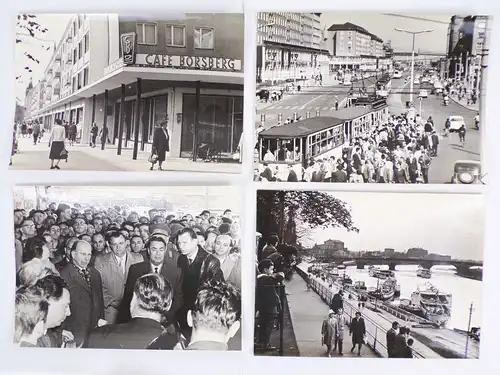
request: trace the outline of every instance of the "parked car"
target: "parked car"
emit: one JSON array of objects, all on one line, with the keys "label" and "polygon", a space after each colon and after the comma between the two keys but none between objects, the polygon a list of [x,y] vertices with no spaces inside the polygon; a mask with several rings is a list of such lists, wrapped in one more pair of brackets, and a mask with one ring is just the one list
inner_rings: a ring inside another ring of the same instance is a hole
[{"label": "parked car", "polygon": [[479,161],[467,160],[457,160],[454,165],[454,173],[451,179],[451,184],[485,184],[482,180],[483,177],[481,173],[481,164]]}]

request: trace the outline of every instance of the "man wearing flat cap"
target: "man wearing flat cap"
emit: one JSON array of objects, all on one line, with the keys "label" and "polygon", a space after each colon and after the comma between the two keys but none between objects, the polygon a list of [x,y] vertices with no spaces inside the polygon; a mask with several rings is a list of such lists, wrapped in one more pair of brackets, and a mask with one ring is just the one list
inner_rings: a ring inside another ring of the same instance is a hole
[{"label": "man wearing flat cap", "polygon": [[118,322],[123,323],[127,322],[131,319],[130,312],[130,306],[136,281],[141,277],[149,273],[154,273],[161,274],[164,278],[170,282],[173,292],[173,299],[171,308],[165,316],[166,320],[165,326],[177,325],[176,313],[182,305],[184,300],[182,287],[183,277],[182,269],[177,266],[178,253],[169,242],[170,230],[166,224],[152,224],[150,227],[150,237],[146,245],[148,256],[143,262],[131,266],[127,278],[122,305],[118,319]]}]

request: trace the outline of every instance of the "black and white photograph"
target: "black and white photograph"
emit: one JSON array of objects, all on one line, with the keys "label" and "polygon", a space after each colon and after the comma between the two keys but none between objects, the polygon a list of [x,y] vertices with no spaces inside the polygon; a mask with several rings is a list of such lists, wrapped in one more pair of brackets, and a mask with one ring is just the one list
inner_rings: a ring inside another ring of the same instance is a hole
[{"label": "black and white photograph", "polygon": [[491,17],[484,15],[424,14],[393,14],[353,12],[317,13],[262,12],[257,14],[256,102],[254,172],[254,181],[427,184],[483,184],[482,155],[482,118],[484,113],[491,25]]},{"label": "black and white photograph", "polygon": [[16,103],[10,168],[17,170],[133,171],[167,171],[241,173],[242,158],[244,61],[244,15],[240,13],[161,13],[145,15],[98,14],[21,14],[17,15],[15,43]]},{"label": "black and white photograph", "polygon": [[259,190],[257,194],[255,322],[255,354],[262,356],[444,359],[455,358],[478,359],[482,317],[483,257],[485,214],[483,194],[335,192],[289,190]]},{"label": "black and white photograph", "polygon": [[15,320],[14,344],[21,347],[113,349],[203,350],[217,351],[241,350],[241,248],[239,190],[230,186],[124,187],[17,186],[14,192],[14,222],[16,267]]}]

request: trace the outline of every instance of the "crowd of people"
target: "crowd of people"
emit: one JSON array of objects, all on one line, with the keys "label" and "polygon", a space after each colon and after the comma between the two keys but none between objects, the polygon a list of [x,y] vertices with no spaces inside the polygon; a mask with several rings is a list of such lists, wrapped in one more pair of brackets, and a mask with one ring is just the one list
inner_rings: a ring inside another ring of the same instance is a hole
[{"label": "crowd of people", "polygon": [[[298,176],[291,164],[286,181],[351,183],[429,183],[429,171],[432,166],[433,158],[438,156],[440,142],[443,136],[449,136],[449,123],[445,125],[444,129],[438,129],[431,116],[425,121],[418,115],[411,117],[407,112],[398,116],[390,115],[387,122],[373,130],[369,133],[355,138],[343,145],[341,157],[334,157],[310,160],[307,167],[302,169],[302,176]],[[272,170],[267,164],[263,171],[256,174],[255,179],[259,181],[281,181],[278,177],[279,169]],[[464,126],[457,131],[461,144],[465,143],[466,128]],[[276,160],[279,160],[278,150],[276,150]]]},{"label": "crowd of people", "polygon": [[239,219],[228,208],[221,215],[205,210],[197,215],[186,214],[181,216],[170,214],[164,209],[151,208],[145,215],[127,206],[99,206],[61,203],[49,203],[46,209],[15,209],[14,214],[17,281],[15,319],[15,344],[27,347],[49,347],[211,350],[240,350],[241,284],[240,233]]},{"label": "crowd of people", "polygon": [[285,299],[283,281],[293,272],[293,268],[296,262],[297,249],[293,246],[281,244],[277,233],[270,233],[264,238],[259,234],[257,234],[256,292],[255,297],[255,326],[256,330],[255,339],[255,348],[259,350],[268,351],[276,350],[271,341],[273,329],[278,328],[282,319],[283,309],[282,307]]}]

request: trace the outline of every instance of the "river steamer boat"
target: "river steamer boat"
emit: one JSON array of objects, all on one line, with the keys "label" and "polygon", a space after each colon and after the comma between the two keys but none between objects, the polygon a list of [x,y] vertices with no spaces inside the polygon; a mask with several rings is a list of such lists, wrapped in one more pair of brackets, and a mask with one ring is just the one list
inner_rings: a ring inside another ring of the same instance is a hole
[{"label": "river steamer boat", "polygon": [[411,299],[402,299],[400,302],[400,307],[405,310],[432,322],[439,326],[444,326],[451,319],[452,303],[452,295],[439,291],[436,287],[427,282],[424,286],[418,287],[416,291],[411,294]]}]

